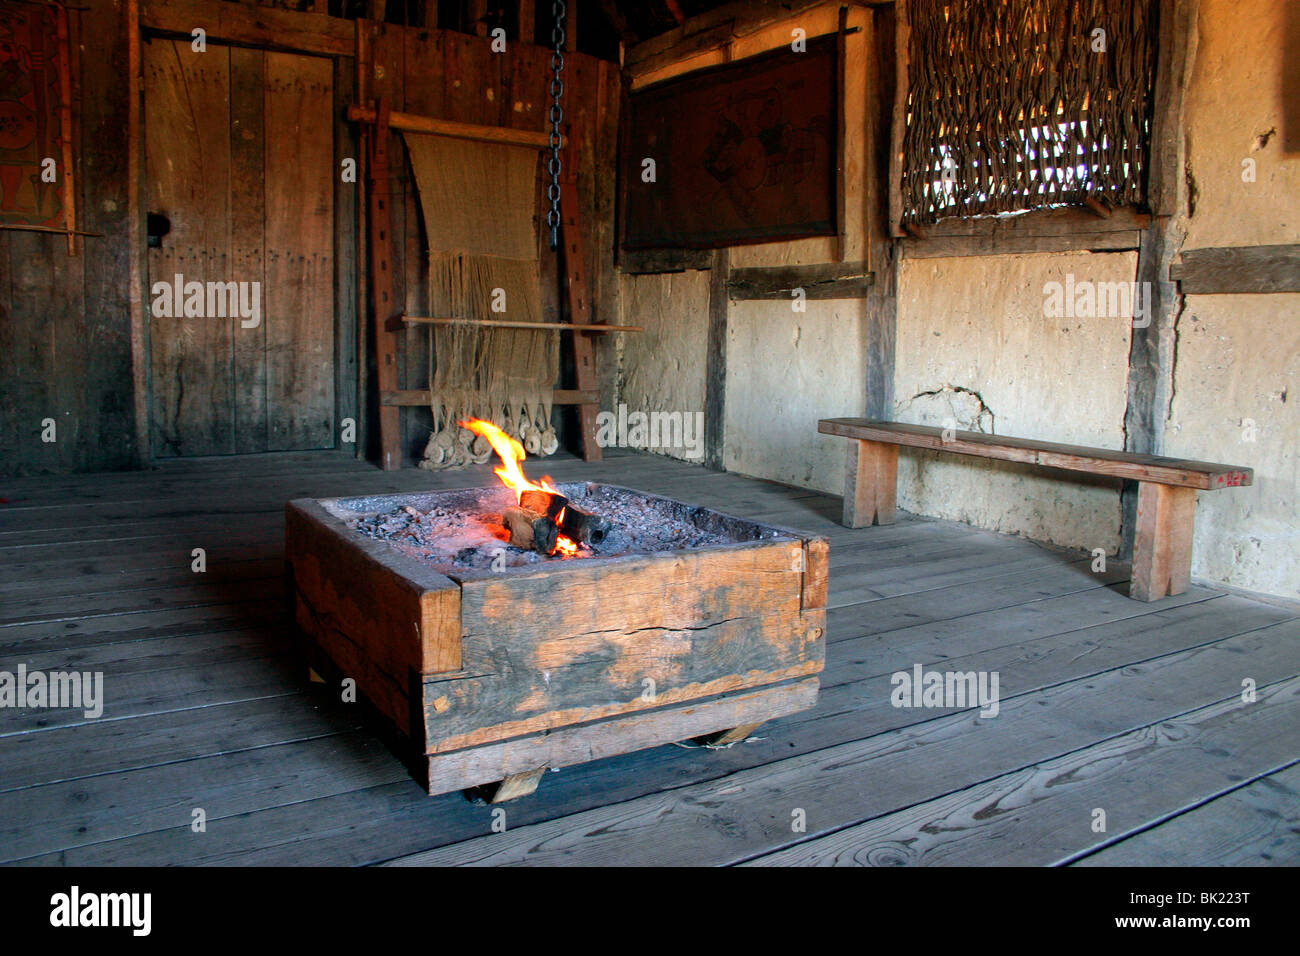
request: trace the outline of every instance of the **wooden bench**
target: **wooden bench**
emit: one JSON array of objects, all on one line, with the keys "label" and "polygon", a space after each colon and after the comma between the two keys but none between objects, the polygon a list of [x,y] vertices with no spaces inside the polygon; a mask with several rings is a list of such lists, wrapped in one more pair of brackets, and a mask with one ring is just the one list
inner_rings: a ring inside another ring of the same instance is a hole
[{"label": "wooden bench", "polygon": [[853,439],[848,458],[844,497],[843,524],[852,528],[895,521],[898,447],[906,446],[1134,480],[1139,483],[1137,527],[1135,535],[1130,597],[1148,602],[1184,592],[1189,587],[1196,491],[1252,485],[1253,471],[1249,468],[900,423],[856,418],[819,420],[818,432]]}]

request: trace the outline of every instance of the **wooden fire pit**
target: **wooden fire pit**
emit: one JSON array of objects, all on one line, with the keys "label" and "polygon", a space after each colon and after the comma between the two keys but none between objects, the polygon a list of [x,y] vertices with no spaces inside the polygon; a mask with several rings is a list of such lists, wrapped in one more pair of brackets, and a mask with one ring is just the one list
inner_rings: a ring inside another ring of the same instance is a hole
[{"label": "wooden fire pit", "polygon": [[588,486],[671,509],[726,539],[724,543],[656,553],[541,560],[529,566],[439,573],[427,562],[355,530],[357,516],[369,508],[427,507],[445,493],[294,501],[286,507],[286,547],[297,623],[306,637],[314,668],[355,679],[358,690],[409,739],[417,773],[431,795],[482,785],[500,785],[488,794],[498,800],[531,792],[544,770],[709,734],[715,743],[743,739],[757,724],[814,706],[823,664],[828,542],[626,489]]}]

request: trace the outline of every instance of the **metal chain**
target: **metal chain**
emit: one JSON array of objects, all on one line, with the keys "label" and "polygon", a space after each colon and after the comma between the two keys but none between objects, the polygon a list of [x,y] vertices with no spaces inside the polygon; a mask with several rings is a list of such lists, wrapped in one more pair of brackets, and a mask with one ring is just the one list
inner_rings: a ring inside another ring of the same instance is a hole
[{"label": "metal chain", "polygon": [[554,48],[551,59],[552,76],[549,87],[551,102],[549,113],[551,128],[548,141],[550,152],[548,170],[551,180],[546,191],[551,207],[547,214],[547,223],[550,230],[550,249],[557,250],[559,243],[560,214],[561,128],[564,116],[561,101],[564,89],[561,75],[564,65],[566,5],[565,0],[554,0],[552,9],[553,15],[553,26],[552,37]]}]

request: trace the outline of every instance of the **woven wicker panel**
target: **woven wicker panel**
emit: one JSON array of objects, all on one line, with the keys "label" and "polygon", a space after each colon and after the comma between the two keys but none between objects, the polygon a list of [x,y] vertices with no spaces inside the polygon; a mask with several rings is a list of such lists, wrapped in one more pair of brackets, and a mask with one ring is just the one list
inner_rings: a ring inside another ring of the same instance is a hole
[{"label": "woven wicker panel", "polygon": [[[908,111],[904,143],[902,190],[904,223],[931,223],[946,217],[994,214],[1093,200],[1116,207],[1144,201],[1156,35],[1155,4],[1142,0],[912,0]],[[1097,29],[1104,30],[1105,52],[1095,51]]]}]

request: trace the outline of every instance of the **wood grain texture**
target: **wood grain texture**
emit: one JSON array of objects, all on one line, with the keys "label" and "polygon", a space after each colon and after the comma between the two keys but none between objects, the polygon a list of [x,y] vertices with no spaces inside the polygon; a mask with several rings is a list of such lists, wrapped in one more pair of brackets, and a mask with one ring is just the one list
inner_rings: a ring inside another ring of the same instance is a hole
[{"label": "wood grain texture", "polygon": [[[154,302],[154,283],[192,282],[225,281],[231,252],[230,175],[231,168],[229,47],[214,44],[205,53],[194,53],[189,42],[155,39],[144,45],[146,209],[169,217],[171,228],[160,247],[148,250],[148,304]],[[170,316],[153,316],[150,322],[152,451],[156,457],[234,453],[234,344],[238,318],[176,315],[173,301]]]},{"label": "wood grain texture", "polygon": [[[630,841],[635,840],[639,865],[671,861],[676,865],[741,863],[804,841],[790,826],[794,809],[803,810],[809,835],[830,832],[1040,763],[1114,736],[1158,725],[1172,715],[1221,703],[1225,696],[1220,670],[1247,647],[1266,682],[1294,681],[1296,654],[1262,633],[1063,683],[1020,696],[1003,696],[998,717],[982,720],[970,711],[940,717],[926,709],[930,719],[871,737],[750,768],[711,780],[512,829],[490,841],[470,841],[420,854],[421,862],[432,865],[600,864],[626,858]],[[885,692],[879,707],[896,715]],[[1088,837],[1088,807],[1081,826]]]},{"label": "wood grain texture", "polygon": [[898,445],[866,440],[854,440],[848,447],[845,475],[843,524],[850,528],[892,524],[896,519],[897,462]]},{"label": "wood grain texture", "polygon": [[705,394],[704,425],[704,460],[706,467],[716,470],[725,470],[725,461],[727,351],[730,298],[727,291],[730,273],[730,253],[728,249],[718,249],[713,252],[710,266]]},{"label": "wood grain texture", "polygon": [[[1050,865],[1117,839],[1171,813],[1180,812],[1205,792],[1226,791],[1293,758],[1284,730],[1300,717],[1300,679],[1294,678],[1264,689],[1258,705],[1248,705],[1235,698],[1124,734],[1064,756],[758,859],[759,866],[958,865]],[[1106,810],[1106,830],[1097,833],[1091,829],[1093,807]],[[1246,749],[1236,743],[1245,737],[1254,743]]]},{"label": "wood grain texture", "polygon": [[1178,282],[1184,294],[1279,293],[1300,292],[1300,244],[1241,247],[1207,248],[1182,251],[1180,262],[1172,265],[1169,270],[1170,278]]},{"label": "wood grain texture", "polygon": [[205,0],[140,0],[140,18],[143,26],[167,33],[189,35],[196,25],[203,24],[210,40],[221,40],[257,47],[267,47],[338,56],[350,56],[354,49],[353,26],[345,20],[320,13],[306,13],[244,3],[210,3]]},{"label": "wood grain texture", "polygon": [[1194,808],[1155,827],[1107,847],[1078,861],[1075,865],[1090,867],[1112,866],[1181,867],[1204,866],[1234,867],[1253,866],[1300,866],[1300,766],[1293,765]]},{"label": "wood grain texture", "polygon": [[731,271],[727,283],[727,292],[732,301],[773,299],[791,301],[797,289],[808,300],[856,299],[867,297],[873,280],[864,262],[821,265],[735,269]]},{"label": "wood grain texture", "polygon": [[[278,142],[278,132],[272,128],[270,149],[265,121],[265,54],[258,50],[231,47],[230,56],[231,243],[228,279],[238,282],[256,282],[264,292],[268,291],[266,268],[266,225],[267,155]],[[233,426],[235,453],[256,453],[271,450],[267,384],[267,328],[271,321],[263,308],[262,322],[255,328],[234,329],[234,415]],[[263,295],[263,307],[270,297]]]},{"label": "wood grain texture", "polygon": [[462,582],[461,618],[464,677],[428,679],[424,687],[428,751],[436,753],[812,674],[823,667],[824,610],[802,610],[803,571],[801,545],[795,541],[796,560],[792,561],[790,543],[777,541],[667,554],[580,562],[551,573],[499,574]]},{"label": "wood grain texture", "polygon": [[333,447],[335,442],[334,299],[334,148],[332,139],[333,67],[327,59],[269,52],[265,56],[265,100],[266,254],[263,305],[267,353],[266,368],[269,450],[291,450]]},{"label": "wood grain texture", "polygon": [[385,543],[350,533],[315,500],[292,502],[286,507],[286,554],[293,581],[295,613],[297,625],[324,649],[344,675],[356,678],[358,688],[406,734],[419,726],[410,701],[410,688],[425,676],[461,667],[460,622],[460,591],[452,581],[430,570],[420,562],[396,553]]},{"label": "wood grain texture", "polygon": [[[491,853],[525,828],[554,821],[559,843],[532,829],[536,854],[511,845],[501,859],[622,862],[717,863],[749,858],[789,846],[791,806],[807,809],[810,835],[865,822],[1166,720],[1239,692],[1236,675],[1245,670],[1262,685],[1299,673],[1294,611],[1197,587],[1155,606],[1126,599],[1119,574],[1092,575],[1087,558],[957,524],[902,516],[897,524],[864,532],[839,526],[839,499],[614,449],[595,466],[563,454],[548,465],[558,481],[598,477],[824,535],[830,540],[829,651],[817,707],[766,724],[755,740],[721,751],[668,746],[600,759],[549,775],[534,796],[511,805],[509,834],[489,834],[488,810],[454,794],[431,800],[378,738],[383,723],[338,701],[337,685],[311,692],[300,660],[256,651],[283,647],[288,631],[279,595],[246,602],[236,576],[213,564],[280,556],[281,517],[269,509],[288,498],[418,491],[491,482],[487,466],[436,476],[411,470],[391,473],[324,453],[171,461],[149,473],[6,480],[0,488],[7,525],[1,574],[32,564],[27,583],[38,581],[45,561],[56,562],[60,584],[30,622],[0,629],[3,660],[76,667],[78,659],[105,670],[111,701],[126,718],[39,728],[55,712],[30,713],[21,733],[0,735],[0,780],[22,796],[0,806],[4,846],[26,861],[51,865],[268,864],[357,866],[468,841]],[[961,715],[962,735],[916,738],[946,712],[891,707],[888,675],[917,661],[940,669],[1001,671],[1003,708],[997,719],[977,723]],[[131,613],[96,613],[93,599],[73,615],[59,615],[79,559],[87,594],[111,593],[120,574],[162,569],[161,588],[174,588],[193,542],[220,542],[209,549],[209,570],[227,583],[196,586],[187,604],[151,609],[145,594]],[[640,818],[632,802],[694,786],[718,796]],[[1232,861],[1234,832],[1188,823],[1188,844]],[[222,840],[199,840],[176,822],[178,809],[204,805]],[[607,805],[631,810],[614,829],[581,814]],[[1240,754],[1260,745],[1262,735],[1244,727],[1223,748]],[[884,734],[894,743],[876,756],[844,747]],[[1187,813],[1140,835],[1173,850],[1177,839],[1159,836]],[[826,761],[782,771],[778,764],[812,754]],[[546,733],[500,744],[546,747]],[[64,543],[44,544],[50,525],[63,526]],[[735,712],[700,733],[745,722]],[[1056,688],[1078,681],[1067,698]],[[366,731],[349,731],[359,715]]]},{"label": "wood grain texture", "polygon": [[514,739],[427,757],[427,789],[431,795],[465,787],[465,781],[492,782],[539,763],[556,769],[701,736],[724,727],[757,726],[760,721],[773,720],[812,708],[817,700],[818,679],[810,677],[801,680],[575,725]]},{"label": "wood grain texture", "polygon": [[1141,454],[965,431],[949,431],[945,440],[945,430],[935,427],[866,419],[843,418],[819,420],[819,433],[858,439],[996,459],[1204,490],[1246,486],[1253,482],[1253,470],[1246,467]]},{"label": "wood grain texture", "polygon": [[1137,600],[1152,601],[1185,592],[1190,583],[1196,489],[1144,482],[1139,483],[1137,519],[1133,557],[1133,574],[1130,595]]}]

